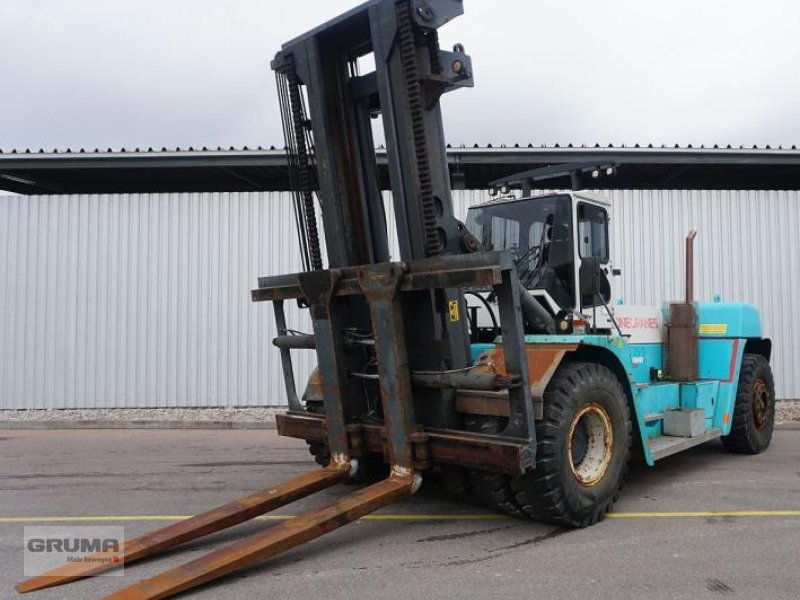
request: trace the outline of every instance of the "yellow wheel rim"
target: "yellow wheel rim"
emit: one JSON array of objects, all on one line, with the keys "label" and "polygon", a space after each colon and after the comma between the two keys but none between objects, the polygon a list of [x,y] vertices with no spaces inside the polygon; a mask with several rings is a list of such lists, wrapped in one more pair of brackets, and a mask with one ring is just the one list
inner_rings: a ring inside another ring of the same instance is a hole
[{"label": "yellow wheel rim", "polygon": [[596,403],[590,403],[581,407],[571,420],[567,442],[567,455],[571,473],[574,479],[579,483],[585,486],[592,486],[598,483],[606,473],[611,460],[613,445],[613,432],[609,416],[604,407]]}]

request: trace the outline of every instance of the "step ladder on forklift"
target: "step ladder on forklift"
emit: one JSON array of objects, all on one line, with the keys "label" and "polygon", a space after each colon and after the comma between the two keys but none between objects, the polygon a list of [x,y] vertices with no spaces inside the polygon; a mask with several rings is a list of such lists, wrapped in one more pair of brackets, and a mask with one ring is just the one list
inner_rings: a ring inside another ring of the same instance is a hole
[{"label": "step ladder on forklift", "polygon": [[[649,448],[654,460],[658,460],[678,453],[690,448],[721,437],[723,432],[718,428],[710,428],[695,436],[681,435],[683,436],[665,434],[649,440]],[[666,416],[664,412],[648,413],[644,415],[644,419],[645,423],[651,423],[659,421],[663,421]]]}]

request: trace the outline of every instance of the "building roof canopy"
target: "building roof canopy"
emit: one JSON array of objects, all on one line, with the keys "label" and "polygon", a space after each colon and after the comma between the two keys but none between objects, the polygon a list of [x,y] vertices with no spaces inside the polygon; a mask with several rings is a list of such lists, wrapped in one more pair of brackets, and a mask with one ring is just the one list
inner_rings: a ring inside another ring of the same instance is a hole
[{"label": "building roof canopy", "polygon": [[[617,175],[592,181],[587,187],[604,189],[800,189],[800,151],[796,148],[745,147],[589,146],[534,146],[530,144],[509,146],[449,146],[447,152],[454,188],[486,189],[492,181],[523,171],[559,165],[612,164],[617,165]],[[119,193],[288,190],[289,186],[287,162],[283,148],[171,149],[44,150],[0,151],[0,189],[23,194],[74,193]],[[547,189],[569,187],[569,179],[533,181],[532,188]],[[385,148],[376,150],[383,187],[388,188]]]}]

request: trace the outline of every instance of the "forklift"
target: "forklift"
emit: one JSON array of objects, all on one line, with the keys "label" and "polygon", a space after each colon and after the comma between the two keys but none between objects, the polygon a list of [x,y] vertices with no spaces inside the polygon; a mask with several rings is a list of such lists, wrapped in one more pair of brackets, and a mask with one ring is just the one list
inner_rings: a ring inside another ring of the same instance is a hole
[{"label": "forklift", "polygon": [[[771,341],[763,337],[758,310],[744,303],[695,303],[692,293],[692,231],[686,241],[686,298],[662,307],[611,306],[612,281],[618,273],[611,264],[608,202],[585,192],[492,199],[471,209],[464,223],[454,215],[439,99],[443,93],[473,85],[472,61],[459,43],[450,50],[440,48],[438,29],[464,12],[462,0],[371,0],[285,44],[272,62],[281,107],[303,272],[260,277],[251,300],[272,303],[278,331],[274,342],[282,362],[289,411],[277,416],[278,433],[307,441],[321,468],[127,542],[117,563],[103,553],[18,584],[20,593],[59,585],[152,555],[242,522],[349,479],[368,484],[327,506],[309,511],[105,597],[118,600],[166,598],[260,562],[413,494],[433,473],[454,490],[479,497],[499,510],[564,526],[586,527],[603,519],[619,496],[634,449],[648,464],[716,437],[735,452],[757,453],[769,446],[774,420],[774,387],[769,365]],[[382,124],[394,220],[387,220],[373,136],[373,124]],[[301,395],[296,389],[291,352],[314,348],[318,365]],[[314,332],[301,334],[286,326],[285,302],[295,302],[309,311]],[[397,236],[400,257],[390,258],[390,231]]]}]

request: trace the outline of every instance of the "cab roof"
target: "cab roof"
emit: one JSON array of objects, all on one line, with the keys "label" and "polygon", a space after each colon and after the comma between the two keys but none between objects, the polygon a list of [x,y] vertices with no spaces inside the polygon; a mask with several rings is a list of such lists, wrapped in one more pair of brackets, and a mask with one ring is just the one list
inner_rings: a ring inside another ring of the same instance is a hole
[{"label": "cab roof", "polygon": [[490,200],[470,207],[470,209],[481,208],[499,205],[532,200],[552,198],[560,196],[570,196],[589,201],[606,206],[612,206],[609,199],[595,192],[581,190],[579,191],[570,191],[532,196],[516,197],[506,197],[495,200]]}]

